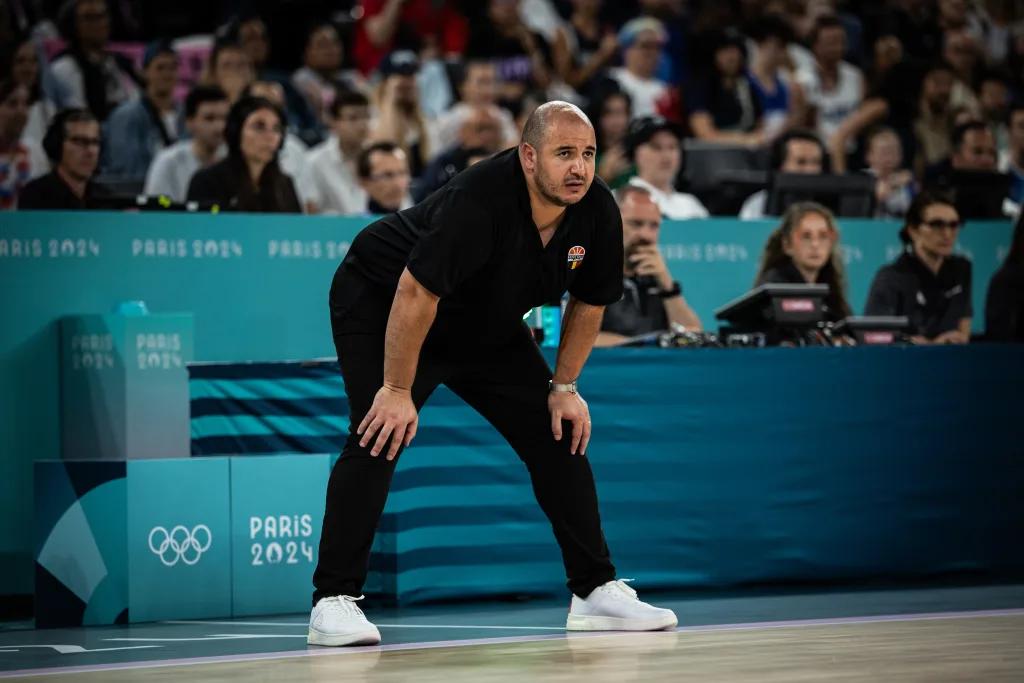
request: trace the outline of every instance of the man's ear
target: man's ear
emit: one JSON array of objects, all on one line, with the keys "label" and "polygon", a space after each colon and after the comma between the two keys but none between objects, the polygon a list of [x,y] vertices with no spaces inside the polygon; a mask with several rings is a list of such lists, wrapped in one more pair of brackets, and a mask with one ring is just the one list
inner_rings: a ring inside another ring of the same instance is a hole
[{"label": "man's ear", "polygon": [[520,144],[519,151],[520,156],[524,169],[532,173],[536,169],[537,154],[535,149],[529,144],[524,142]]}]

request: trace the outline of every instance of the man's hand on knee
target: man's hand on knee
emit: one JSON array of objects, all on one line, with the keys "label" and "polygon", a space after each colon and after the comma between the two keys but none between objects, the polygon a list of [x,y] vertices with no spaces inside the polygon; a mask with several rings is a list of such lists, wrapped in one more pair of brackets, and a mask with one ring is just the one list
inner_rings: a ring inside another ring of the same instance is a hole
[{"label": "man's hand on knee", "polygon": [[554,438],[559,441],[562,439],[562,420],[571,421],[573,426],[570,453],[584,455],[591,436],[591,422],[588,405],[584,399],[578,393],[558,392],[550,392],[548,398],[548,404],[551,417],[551,425]]},{"label": "man's hand on knee", "polygon": [[376,434],[376,439],[371,450],[371,456],[377,456],[387,447],[387,460],[393,460],[402,446],[408,446],[416,434],[418,423],[418,415],[409,390],[397,389],[384,385],[376,394],[370,409],[356,431],[361,436],[360,447],[366,447]]}]

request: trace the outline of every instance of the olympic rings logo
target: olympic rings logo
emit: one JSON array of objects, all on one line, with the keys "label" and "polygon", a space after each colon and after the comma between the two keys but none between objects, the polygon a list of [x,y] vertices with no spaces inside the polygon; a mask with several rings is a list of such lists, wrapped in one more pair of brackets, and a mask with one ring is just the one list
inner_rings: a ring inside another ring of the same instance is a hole
[{"label": "olympic rings logo", "polygon": [[195,565],[199,560],[202,554],[208,550],[212,543],[212,534],[209,528],[203,524],[198,524],[190,530],[182,525],[177,525],[169,531],[160,525],[155,527],[149,532],[148,542],[149,548],[160,560],[164,565],[170,567],[174,566],[180,561],[187,565]]}]

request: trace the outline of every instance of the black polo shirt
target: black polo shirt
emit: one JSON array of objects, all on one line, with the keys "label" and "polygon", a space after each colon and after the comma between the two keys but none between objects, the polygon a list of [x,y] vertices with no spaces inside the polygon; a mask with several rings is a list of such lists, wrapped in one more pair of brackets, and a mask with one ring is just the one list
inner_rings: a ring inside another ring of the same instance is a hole
[{"label": "black polo shirt", "polygon": [[656,281],[649,276],[625,276],[623,280],[623,298],[605,308],[601,331],[632,337],[653,332],[668,330],[669,322],[663,300],[659,295],[661,290]]},{"label": "black polo shirt", "polygon": [[352,243],[344,264],[375,285],[393,290],[404,267],[426,288],[441,298],[434,328],[472,330],[476,341],[501,340],[521,331],[522,318],[530,309],[559,299],[565,291],[585,303],[604,306],[619,300],[622,294],[622,228],[619,210],[608,187],[598,178],[580,201],[568,207],[550,242],[544,247],[532,216],[526,182],[515,147],[467,169],[414,207],[386,216],[364,229]]},{"label": "black polo shirt", "polygon": [[941,334],[958,328],[960,319],[972,317],[971,290],[971,262],[965,258],[953,255],[945,259],[937,275],[929,269],[908,249],[894,262],[881,268],[872,282],[864,315],[908,316],[910,325],[910,333],[931,339]]}]

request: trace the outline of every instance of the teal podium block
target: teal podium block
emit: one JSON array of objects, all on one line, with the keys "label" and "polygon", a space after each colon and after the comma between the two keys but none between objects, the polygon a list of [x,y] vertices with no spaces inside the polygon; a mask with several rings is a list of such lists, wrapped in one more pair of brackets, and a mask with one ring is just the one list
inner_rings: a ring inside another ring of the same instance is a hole
[{"label": "teal podium block", "polygon": [[231,613],[231,550],[228,458],[119,461],[36,461],[34,495],[35,607],[38,627],[60,627],[149,621],[162,619],[228,617]]},{"label": "teal podium block", "polygon": [[61,400],[62,458],[70,460],[115,460],[184,457],[190,454],[188,375],[185,364],[193,359],[193,319],[190,313],[141,315],[87,315],[61,318]]},{"label": "teal podium block", "polygon": [[236,457],[231,459],[232,575],[233,615],[238,616],[303,612],[310,608],[312,591],[312,577],[317,561],[331,455],[298,455]]},{"label": "teal podium block", "polygon": [[228,458],[128,461],[127,466],[127,528],[129,572],[129,612],[131,621],[149,621],[162,619],[223,617],[231,614],[231,550]]}]

